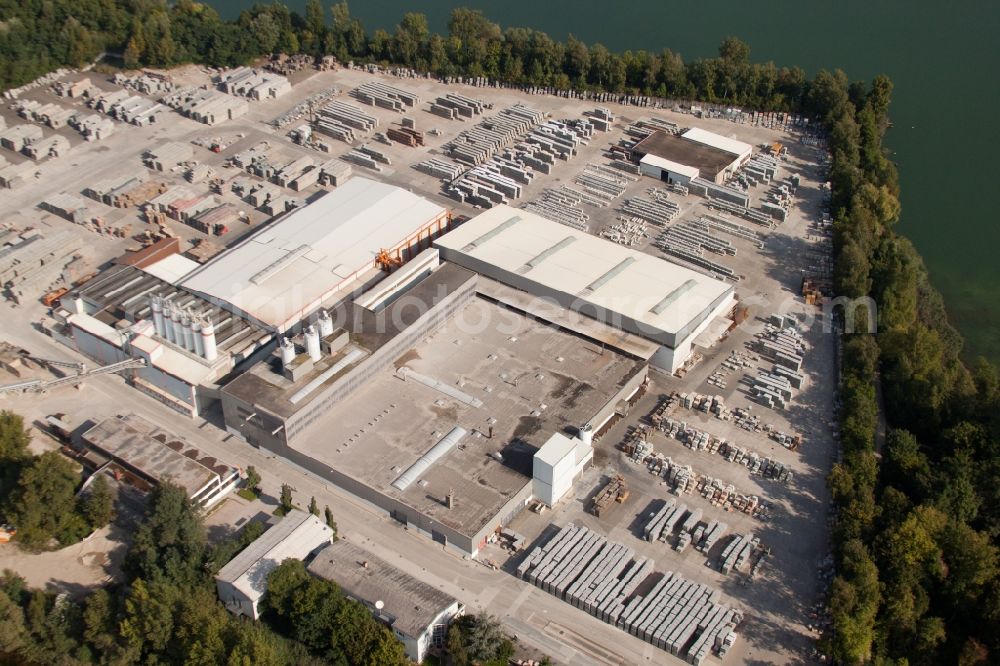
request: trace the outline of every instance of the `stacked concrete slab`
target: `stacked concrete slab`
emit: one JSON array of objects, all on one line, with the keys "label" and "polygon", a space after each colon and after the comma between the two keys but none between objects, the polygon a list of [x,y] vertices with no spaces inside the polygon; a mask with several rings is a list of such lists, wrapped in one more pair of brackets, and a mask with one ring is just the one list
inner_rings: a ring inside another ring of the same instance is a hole
[{"label": "stacked concrete slab", "polygon": [[397,111],[402,113],[418,104],[420,100],[418,96],[402,89],[377,81],[373,81],[361,85],[350,92],[351,96],[366,104]]},{"label": "stacked concrete slab", "polygon": [[366,113],[356,106],[340,101],[334,100],[323,106],[317,113],[313,122],[313,127],[315,131],[349,143],[355,140],[355,130],[366,133],[373,131],[378,125],[378,119]]},{"label": "stacked concrete slab", "polygon": [[[594,616],[693,664],[702,664],[711,653],[732,645],[736,627],[743,620],[740,612],[720,603],[720,593],[672,572],[654,573],[652,562],[646,558],[637,558],[632,548],[609,540],[585,527],[570,523],[543,545],[536,547],[517,568],[517,575],[553,595]],[[645,595],[635,594],[638,589],[649,590]]]},{"label": "stacked concrete slab", "polygon": [[480,100],[470,98],[457,94],[449,93],[442,97],[438,97],[430,106],[431,113],[450,119],[458,118],[462,119],[466,118],[470,119],[477,115],[481,115],[487,108],[486,103]]},{"label": "stacked concrete slab", "polygon": [[496,115],[482,121],[474,127],[466,130],[453,140],[444,146],[445,153],[456,160],[475,166],[484,163],[498,151],[514,142],[517,138],[526,134],[530,129],[543,121],[545,115],[535,109],[518,104],[501,111]]}]

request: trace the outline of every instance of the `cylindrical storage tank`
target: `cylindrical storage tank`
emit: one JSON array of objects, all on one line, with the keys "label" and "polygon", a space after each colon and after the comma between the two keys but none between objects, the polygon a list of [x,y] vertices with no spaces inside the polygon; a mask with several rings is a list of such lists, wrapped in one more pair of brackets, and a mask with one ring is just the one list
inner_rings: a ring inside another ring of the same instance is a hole
[{"label": "cylindrical storage tank", "polygon": [[193,340],[193,333],[191,329],[191,319],[188,313],[183,313],[181,317],[181,326],[182,346],[187,350],[193,352],[195,348]]},{"label": "cylindrical storage tank", "polygon": [[320,343],[318,331],[314,326],[310,325],[305,330],[304,334],[306,345],[306,350],[311,359],[315,362],[320,359]]},{"label": "cylindrical storage tank", "polygon": [[295,345],[289,338],[283,337],[280,343],[282,367],[288,367],[295,358]]},{"label": "cylindrical storage tank", "polygon": [[217,348],[213,322],[211,320],[207,320],[202,323],[201,333],[203,348],[203,357],[209,361],[214,361],[217,357]]},{"label": "cylindrical storage tank", "polygon": [[192,338],[194,346],[194,352],[199,356],[204,357],[204,346],[201,334],[202,324],[200,317],[194,316],[191,321],[191,326]]},{"label": "cylindrical storage tank", "polygon": [[160,338],[165,337],[165,324],[163,310],[163,305],[161,299],[157,296],[151,296],[150,300],[150,304],[155,332]]},{"label": "cylindrical storage tank", "polygon": [[321,338],[325,338],[333,333],[333,320],[329,313],[325,310],[321,310],[318,322],[319,324],[319,334]]},{"label": "cylindrical storage tank", "polygon": [[181,330],[181,312],[175,308],[171,308],[170,313],[170,320],[168,324],[168,340],[179,346],[183,346],[183,334]]},{"label": "cylindrical storage tank", "polygon": [[593,446],[593,426],[588,423],[579,428],[579,439],[589,446]]}]

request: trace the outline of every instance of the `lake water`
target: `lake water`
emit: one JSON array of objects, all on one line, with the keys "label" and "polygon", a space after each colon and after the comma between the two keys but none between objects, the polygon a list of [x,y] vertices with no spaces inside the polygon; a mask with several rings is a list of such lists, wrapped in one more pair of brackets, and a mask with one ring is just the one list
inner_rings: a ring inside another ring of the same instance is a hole
[{"label": "lake water", "polygon": [[[800,66],[811,74],[820,68],[842,68],[854,81],[888,73],[895,85],[891,116],[894,124],[887,141],[900,170],[903,214],[899,229],[913,241],[925,259],[935,286],[943,292],[952,319],[966,338],[966,350],[1000,363],[1000,221],[994,166],[1000,146],[997,112],[1000,107],[1000,86],[996,82],[1000,51],[994,40],[1000,31],[1000,3],[964,0],[944,4],[922,0],[842,0],[836,3],[778,0],[756,3],[732,0],[679,4],[660,0],[546,0],[466,0],[458,5],[477,8],[502,26],[533,26],[562,41],[570,33],[589,43],[599,41],[614,51],[670,48],[688,60],[714,55],[721,39],[732,34],[751,44],[751,59]],[[381,27],[391,32],[405,11],[426,13],[432,30],[444,33],[451,3],[423,0],[361,0],[351,3],[352,14],[362,20],[368,31]],[[209,0],[225,18],[233,18],[253,0]],[[305,3],[288,0],[287,5],[300,11]]]}]

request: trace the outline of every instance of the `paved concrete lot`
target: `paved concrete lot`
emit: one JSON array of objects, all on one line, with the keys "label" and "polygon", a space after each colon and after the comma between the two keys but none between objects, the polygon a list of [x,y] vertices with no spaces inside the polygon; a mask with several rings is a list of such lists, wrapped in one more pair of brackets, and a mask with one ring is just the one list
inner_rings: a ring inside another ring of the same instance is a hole
[{"label": "paved concrete lot", "polygon": [[[545,513],[524,512],[512,526],[533,542],[573,520],[655,559],[658,571],[672,571],[720,590],[725,602],[744,609],[746,620],[725,664],[807,663],[811,653],[808,611],[820,593],[816,567],[828,550],[828,495],[824,481],[837,452],[831,433],[835,368],[834,336],[823,332],[818,310],[798,297],[802,275],[820,271],[830,239],[816,228],[823,196],[816,150],[779,131],[668,111],[606,104],[618,116],[612,132],[599,133],[569,162],[557,162],[550,176],[535,178],[514,206],[538,198],[544,188],[567,184],[589,163],[608,164],[603,152],[623,139],[626,124],[655,115],[683,126],[694,125],[756,145],[783,140],[790,152],[779,168],[779,180],[796,173],[803,180],[787,220],[766,234],[763,247],[728,235],[738,254],[711,257],[743,277],[735,285],[740,304],[749,308],[749,318],[713,346],[698,349],[699,361],[681,377],[654,373],[651,388],[623,419],[598,441],[594,467],[585,471],[569,498]],[[229,464],[256,467],[262,475],[264,498],[252,503],[232,495],[206,518],[213,539],[274,508],[282,482],[294,486],[296,503],[306,506],[312,496],[334,511],[342,535],[465,602],[472,613],[482,610],[498,615],[521,640],[563,664],[679,663],[675,658],[602,622],[509,574],[518,559],[490,545],[478,562],[463,560],[286,461],[272,457],[225,433],[219,413],[191,421],[127,386],[119,376],[101,376],[79,388],[61,387],[44,395],[3,396],[0,406],[20,412],[31,424],[60,411],[72,425],[131,410],[186,439],[203,452]],[[720,543],[707,556],[690,547],[680,555],[666,544],[641,540],[643,517],[673,494],[663,480],[630,460],[617,448],[631,428],[644,424],[662,397],[676,391],[722,396],[728,408],[747,407],[779,431],[802,434],[803,444],[793,452],[762,434],[748,432],[707,414],[681,408],[673,417],[791,467],[795,478],[787,485],[755,475],[713,453],[692,450],[656,431],[649,438],[655,451],[762,498],[771,508],[767,521],[714,506],[695,491],[678,499],[729,525],[729,534],[753,532],[772,553],[751,583],[744,572],[722,575],[717,566]],[[98,267],[138,243],[98,233],[35,208],[47,194],[65,191],[76,195],[90,183],[142,169],[141,152],[162,142],[220,138],[226,146],[219,154],[195,145],[195,158],[227,179],[247,174],[222,165],[231,155],[266,141],[281,160],[309,156],[320,162],[348,151],[349,147],[324,136],[335,152],[326,154],[294,144],[281,132],[266,123],[308,96],[334,85],[341,89],[338,99],[358,106],[347,91],[375,77],[362,71],[298,72],[292,94],[277,100],[251,103],[250,114],[210,128],[168,111],[160,123],[143,129],[119,124],[114,135],[102,141],[84,144],[73,130],[61,129],[75,147],[68,155],[39,164],[39,177],[15,190],[4,190],[0,223],[72,231],[86,241],[92,267]],[[803,370],[807,380],[785,411],[767,409],[751,399],[740,377],[756,368],[724,373],[725,389],[710,379],[733,350],[743,352],[771,313],[790,313],[801,321],[807,348]],[[354,173],[405,187],[466,216],[477,210],[441,195],[441,181],[411,167],[431,156],[441,157],[443,144],[478,121],[447,121],[423,109],[447,88],[432,80],[383,78],[389,83],[421,95],[422,103],[410,113],[420,130],[440,130],[421,148],[376,144],[393,162],[379,173],[354,165]],[[57,553],[31,557],[0,545],[0,566],[13,568],[34,584],[73,590],[99,585],[115,572],[123,550],[122,535],[111,532]],[[72,352],[38,331],[36,325],[48,312],[34,300],[21,306],[0,302],[4,339],[44,358],[77,360]],[[579,118],[595,104],[508,90],[459,86],[457,92],[492,103],[487,115],[520,102],[560,118]],[[614,235],[622,202],[663,184],[638,177],[610,207],[583,206],[592,233]],[[632,495],[599,519],[586,511],[590,500],[609,474],[624,474]],[[267,217],[225,190],[219,197],[247,212],[250,221],[211,241],[222,247],[264,223]],[[149,228],[135,208],[115,209],[85,200],[111,227],[131,224],[133,234]],[[672,226],[711,212],[700,197],[669,194],[682,210]],[[653,242],[662,229],[648,223],[632,247],[663,257]],[[381,108],[361,107],[379,119],[381,132],[402,116]],[[168,228],[186,241],[207,237],[181,223],[168,221]],[[191,66],[176,75],[195,85],[208,82],[207,74]],[[70,106],[80,105],[38,88],[27,97]],[[181,172],[153,173],[149,176],[174,185],[184,183]],[[5,106],[0,111],[9,125],[25,122]],[[306,199],[320,192],[314,185],[301,193],[283,192]],[[755,203],[762,199],[766,186],[753,189]],[[0,153],[14,163],[22,158],[4,149]],[[0,370],[0,384],[17,381]],[[53,446],[39,435],[36,446]],[[207,183],[187,186],[207,192]]]}]

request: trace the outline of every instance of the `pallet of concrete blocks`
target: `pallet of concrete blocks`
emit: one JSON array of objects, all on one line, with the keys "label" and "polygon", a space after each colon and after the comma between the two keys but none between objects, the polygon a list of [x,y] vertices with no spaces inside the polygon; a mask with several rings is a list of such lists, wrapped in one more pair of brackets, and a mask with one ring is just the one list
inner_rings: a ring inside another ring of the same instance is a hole
[{"label": "pallet of concrete blocks", "polygon": [[365,83],[352,90],[350,95],[361,102],[372,106],[376,106],[402,113],[420,102],[419,96],[402,89],[376,81]]},{"label": "pallet of concrete blocks", "polygon": [[673,462],[667,457],[665,468],[664,477],[671,486],[674,493],[679,495],[689,492],[695,488],[697,481],[697,477],[690,465],[683,465]]},{"label": "pallet of concrete blocks", "polygon": [[719,539],[723,537],[728,529],[728,525],[724,522],[718,521],[712,521],[706,527],[703,533],[701,540],[696,542],[696,549],[707,554]]},{"label": "pallet of concrete blocks", "polygon": [[583,112],[588,118],[590,123],[598,130],[604,132],[610,131],[614,122],[614,117],[611,111],[606,108],[597,108],[592,111]]},{"label": "pallet of concrete blocks", "polygon": [[386,130],[387,137],[391,140],[410,147],[424,146],[424,133],[414,129],[405,127],[396,128],[392,127]]},{"label": "pallet of concrete blocks", "polygon": [[722,573],[727,574],[734,570],[741,570],[749,561],[754,551],[760,544],[760,540],[752,532],[745,535],[737,535],[725,548],[720,557],[719,568]]},{"label": "pallet of concrete blocks", "polygon": [[[431,112],[437,115],[451,119],[460,118],[471,118],[477,115],[481,115],[487,108],[486,103],[481,100],[474,99],[453,93],[449,93],[442,97],[438,97],[431,105]],[[439,107],[440,111],[433,107]]]},{"label": "pallet of concrete blocks", "polygon": [[459,177],[468,168],[459,165],[451,161],[438,158],[433,158],[415,164],[413,168],[419,171],[448,182],[453,181]]},{"label": "pallet of concrete blocks", "polygon": [[[606,622],[694,664],[701,664],[713,650],[718,651],[735,640],[735,629],[744,619],[739,612],[719,603],[720,593],[706,586],[686,580],[674,572],[656,573],[650,560],[636,557],[630,548],[570,523],[545,543],[535,548],[518,566],[517,576]],[[642,595],[634,595],[641,586],[649,591]]]},{"label": "pallet of concrete blocks", "polygon": [[523,105],[517,104],[503,110],[494,116],[484,119],[474,127],[464,131],[443,147],[445,154],[455,159],[476,166],[486,161],[496,152],[512,144],[519,137],[524,135],[533,127],[544,121],[544,113]]}]

